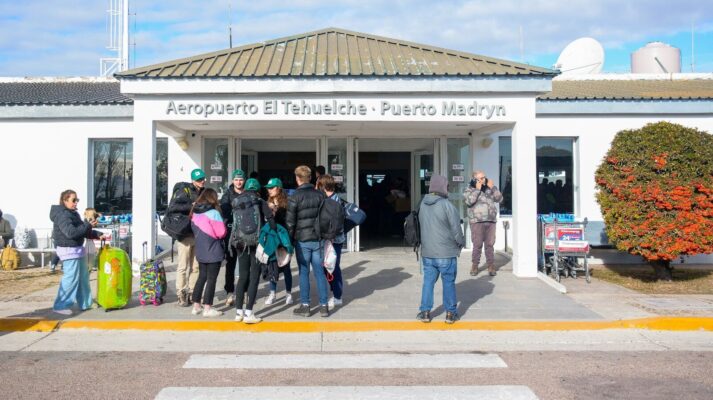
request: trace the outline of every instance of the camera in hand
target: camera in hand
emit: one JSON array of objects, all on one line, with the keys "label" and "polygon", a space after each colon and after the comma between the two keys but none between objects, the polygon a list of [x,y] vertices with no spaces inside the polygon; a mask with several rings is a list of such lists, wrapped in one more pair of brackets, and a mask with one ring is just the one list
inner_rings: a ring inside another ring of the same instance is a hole
[{"label": "camera in hand", "polygon": [[488,179],[486,178],[485,177],[481,187],[481,191],[485,192],[488,188]]}]

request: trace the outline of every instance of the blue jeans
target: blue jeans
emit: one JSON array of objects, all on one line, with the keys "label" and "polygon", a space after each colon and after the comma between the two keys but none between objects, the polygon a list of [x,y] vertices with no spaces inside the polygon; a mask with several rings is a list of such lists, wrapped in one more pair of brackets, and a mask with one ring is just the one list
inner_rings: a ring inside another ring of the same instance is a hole
[{"label": "blue jeans", "polygon": [[89,273],[87,267],[86,257],[76,259],[63,260],[63,274],[53,308],[56,310],[70,309],[76,301],[81,310],[85,310],[91,308],[92,302],[92,297],[89,280]]},{"label": "blue jeans", "polygon": [[322,249],[319,241],[311,241],[309,242],[297,242],[296,249],[296,253],[299,271],[300,300],[302,304],[310,304],[310,282],[309,278],[310,264],[311,262],[313,274],[316,279],[320,305],[326,305],[328,302],[328,288],[327,281],[322,263],[323,263]]},{"label": "blue jeans", "polygon": [[341,299],[343,294],[343,283],[342,274],[340,266],[341,255],[343,244],[332,243],[337,256],[336,261],[336,265],[332,275],[333,279],[329,284],[334,297],[337,299]]},{"label": "blue jeans", "polygon": [[457,307],[455,281],[457,270],[457,260],[455,257],[451,258],[430,258],[422,257],[423,269],[423,275],[424,279],[423,284],[420,311],[430,311],[433,306],[433,294],[435,285],[440,273],[443,287],[443,301],[444,307],[447,312],[457,312]]},{"label": "blue jeans", "polygon": [[[284,279],[286,292],[290,293],[292,288],[292,276],[289,263],[288,265],[278,268],[278,278],[281,273]],[[277,291],[277,282],[269,281],[270,291],[275,292]]]}]

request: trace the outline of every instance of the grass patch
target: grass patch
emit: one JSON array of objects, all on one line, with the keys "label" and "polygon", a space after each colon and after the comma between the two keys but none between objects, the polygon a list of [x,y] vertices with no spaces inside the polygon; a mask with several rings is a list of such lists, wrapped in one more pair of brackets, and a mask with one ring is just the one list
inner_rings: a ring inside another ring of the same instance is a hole
[{"label": "grass patch", "polygon": [[646,294],[713,294],[713,269],[674,267],[672,282],[657,281],[653,268],[647,265],[608,265],[592,268],[591,273],[595,278]]},{"label": "grass patch", "polygon": [[62,276],[60,272],[53,274],[47,270],[31,269],[21,269],[12,271],[0,271],[0,294],[4,297],[14,297],[28,294],[54,286],[58,286]]}]

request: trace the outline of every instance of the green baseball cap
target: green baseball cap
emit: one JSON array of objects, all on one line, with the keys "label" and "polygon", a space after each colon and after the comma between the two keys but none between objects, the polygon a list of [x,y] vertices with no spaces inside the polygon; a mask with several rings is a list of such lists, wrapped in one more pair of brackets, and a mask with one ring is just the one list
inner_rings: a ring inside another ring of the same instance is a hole
[{"label": "green baseball cap", "polygon": [[202,169],[198,168],[191,171],[191,177],[192,181],[198,181],[204,179],[205,179],[206,176],[204,171]]},{"label": "green baseball cap", "polygon": [[246,181],[245,186],[245,190],[248,191],[256,191],[260,190],[260,184],[258,180],[253,178],[251,178]]},{"label": "green baseball cap", "polygon": [[265,188],[269,189],[270,188],[277,187],[282,188],[283,186],[281,180],[278,178],[271,178],[265,186]]},{"label": "green baseball cap", "polygon": [[232,174],[232,179],[240,178],[245,179],[245,173],[240,169],[235,169]]}]

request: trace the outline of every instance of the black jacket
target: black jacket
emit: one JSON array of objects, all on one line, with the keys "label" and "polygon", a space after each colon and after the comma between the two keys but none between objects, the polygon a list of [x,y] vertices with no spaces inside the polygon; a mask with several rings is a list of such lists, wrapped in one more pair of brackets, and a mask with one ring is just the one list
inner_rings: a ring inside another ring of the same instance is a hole
[{"label": "black jacket", "polygon": [[318,241],[319,238],[314,228],[316,219],[317,219],[320,205],[325,196],[322,192],[316,190],[313,185],[308,183],[300,186],[296,189],[292,196],[288,197],[288,203],[286,217],[286,227],[291,239],[298,242]]},{"label": "black jacket", "polygon": [[52,236],[57,247],[76,247],[83,246],[85,237],[95,239],[99,238],[100,233],[92,230],[91,223],[82,220],[79,214],[76,210],[71,210],[61,205],[52,205],[50,211],[50,219],[53,223],[53,229]]},{"label": "black jacket", "polygon": [[196,186],[191,183],[179,183],[174,186],[174,191],[167,212],[170,213],[178,213],[186,215],[189,215],[193,204],[201,193],[203,189],[197,189]]},{"label": "black jacket", "polygon": [[[223,194],[220,200],[221,212],[223,218],[229,230],[232,226],[233,219],[232,212],[232,201],[240,195],[234,191],[234,184],[230,184],[227,190]],[[242,192],[245,193],[245,191]]]}]

